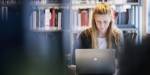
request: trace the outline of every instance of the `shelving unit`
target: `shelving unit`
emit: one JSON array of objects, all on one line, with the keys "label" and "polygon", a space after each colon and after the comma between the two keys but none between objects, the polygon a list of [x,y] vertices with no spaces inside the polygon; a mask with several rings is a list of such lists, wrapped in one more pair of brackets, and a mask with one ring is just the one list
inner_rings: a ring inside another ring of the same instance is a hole
[{"label": "shelving unit", "polygon": [[61,24],[62,20],[61,22],[62,18],[62,6],[60,2],[51,1],[49,0],[49,2],[46,1],[48,0],[39,1],[41,0],[37,1],[39,0],[35,1],[31,1],[30,4],[31,8],[32,6],[31,19],[30,17],[31,21],[30,19],[31,23],[30,21],[31,25],[31,30],[39,32],[52,32],[61,31],[61,26],[62,26]]},{"label": "shelving unit", "polygon": [[10,11],[8,10],[13,9],[17,10],[20,6],[21,6],[22,2],[17,0],[1,0],[0,3],[0,19],[3,21],[5,21],[9,19],[9,15],[8,15]]},{"label": "shelving unit", "polygon": [[[37,21],[35,21],[31,20],[31,30],[38,32],[51,32],[62,31],[63,35],[62,34],[63,40],[63,45],[66,58],[67,62],[67,64],[72,64],[73,62],[72,56],[74,52],[75,46],[74,48],[76,42],[75,41],[78,37],[79,34],[83,31],[91,27],[92,25],[91,21],[92,17],[92,14],[93,10],[97,3],[106,2],[113,6],[116,13],[118,13],[116,20],[116,25],[123,31],[135,31],[138,35],[136,40],[137,40],[138,43],[141,38],[141,33],[142,29],[141,28],[142,22],[141,22],[142,6],[141,1],[143,0],[118,0],[120,1],[116,0],[64,0],[61,2],[56,2],[44,3],[46,2],[38,3],[31,3],[31,5],[33,9],[31,14],[41,11],[45,10],[46,9],[47,11],[52,8],[55,9],[60,9],[61,16],[60,21],[61,21],[60,25],[54,26],[53,28],[48,26],[50,26],[47,21],[47,24],[48,25],[43,24],[46,23],[46,22],[39,22],[42,20],[39,12],[37,16],[38,16]],[[35,25],[44,25],[44,27],[38,27]],[[32,19],[35,17],[35,16],[31,15],[31,19]],[[34,23],[33,25],[33,21]]]}]

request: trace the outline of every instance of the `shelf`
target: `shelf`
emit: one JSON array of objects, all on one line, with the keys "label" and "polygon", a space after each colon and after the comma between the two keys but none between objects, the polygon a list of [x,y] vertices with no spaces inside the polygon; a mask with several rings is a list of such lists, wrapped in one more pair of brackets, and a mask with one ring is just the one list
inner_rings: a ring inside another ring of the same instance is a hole
[{"label": "shelf", "polygon": [[137,28],[133,25],[123,24],[125,25],[117,25],[118,28]]},{"label": "shelf", "polygon": [[111,3],[109,4],[118,6],[127,5],[140,5],[140,3],[129,3],[117,4]]},{"label": "shelf", "polygon": [[80,9],[85,8],[94,8],[95,6],[95,4],[74,4],[70,7],[72,7],[72,9],[77,9],[82,8]]},{"label": "shelf", "polygon": [[137,28],[133,25],[117,25],[118,28],[122,30],[130,30],[128,31],[133,30],[137,30]]},{"label": "shelf", "polygon": [[34,8],[40,8],[38,9],[42,8],[40,9],[44,8],[42,9],[51,8],[57,8],[55,9],[60,8],[64,8],[64,6],[63,6],[59,3],[53,3],[49,4],[32,4],[30,5]]},{"label": "shelf", "polygon": [[78,0],[72,0],[71,4],[95,4],[96,2],[96,0],[84,0],[86,1]]},{"label": "shelf", "polygon": [[9,2],[2,2],[1,1],[0,6],[12,6],[21,5],[21,1],[9,1],[11,2],[7,1]]},{"label": "shelf", "polygon": [[[71,5],[72,9],[75,9],[82,8],[80,9],[85,8],[95,8],[95,7],[97,3],[93,3],[95,4],[92,3],[90,4],[73,4]],[[110,5],[114,5],[118,7],[119,6],[130,5],[133,6],[131,5],[136,5],[136,6],[141,4],[139,3],[127,3],[119,4],[109,3]]]},{"label": "shelf", "polygon": [[36,32],[55,32],[60,31],[62,30],[57,28],[59,27],[47,28],[46,28],[42,27],[44,28],[41,28],[31,29]]},{"label": "shelf", "polygon": [[[95,7],[97,3],[96,2],[94,3],[95,2],[91,3],[83,4],[78,3],[80,4],[76,3],[72,3],[71,5],[67,4],[55,3],[49,3],[45,4],[39,3],[40,4],[31,3],[31,6],[34,8],[40,8],[38,9],[42,8],[40,9],[45,8],[67,8],[72,7],[72,9],[85,8],[94,8]],[[132,2],[128,3],[118,4],[113,3],[109,3],[109,4],[117,6],[128,5],[140,5],[140,3],[130,3]],[[99,3],[100,3],[100,2],[99,1]]]},{"label": "shelf", "polygon": [[123,31],[136,31],[138,29],[134,28],[119,28]]}]

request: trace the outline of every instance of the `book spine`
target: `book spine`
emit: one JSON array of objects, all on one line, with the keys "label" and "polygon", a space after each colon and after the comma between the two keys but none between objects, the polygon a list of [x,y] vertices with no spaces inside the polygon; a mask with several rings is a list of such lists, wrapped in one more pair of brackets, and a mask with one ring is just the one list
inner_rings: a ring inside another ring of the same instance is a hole
[{"label": "book spine", "polygon": [[74,27],[76,30],[78,23],[78,11],[76,10],[74,10],[74,21],[73,19],[74,23]]},{"label": "book spine", "polygon": [[58,12],[58,30],[61,30],[61,20],[62,16],[61,18],[62,14],[61,12],[62,11]]},{"label": "book spine", "polygon": [[37,16],[37,12],[35,11],[33,11],[32,16],[32,21],[33,29],[36,29],[36,24],[37,20],[36,22]]},{"label": "book spine", "polygon": [[58,9],[56,9],[55,12],[56,13],[55,16],[55,22],[54,26],[58,28]]},{"label": "book spine", "polygon": [[49,21],[51,18],[51,14],[49,9],[45,9],[45,29],[49,29],[49,27],[50,23],[49,22],[51,21]]},{"label": "book spine", "polygon": [[54,8],[50,9],[51,11],[51,16],[50,23],[50,27],[54,27],[55,25],[56,12]]},{"label": "book spine", "polygon": [[87,10],[82,10],[81,13],[81,26],[88,26],[88,14]]},{"label": "book spine", "polygon": [[45,10],[41,9],[43,10],[40,10],[40,17],[41,15],[40,19],[41,23],[40,21],[40,27],[44,28],[45,26],[45,22],[44,24],[45,20]]},{"label": "book spine", "polygon": [[36,22],[36,28],[39,29],[40,25],[40,12],[41,11],[37,10],[36,19],[37,17]]},{"label": "book spine", "polygon": [[92,26],[92,10],[93,9],[89,10],[89,26]]},{"label": "book spine", "polygon": [[76,27],[80,28],[81,26],[81,15],[82,14],[78,13],[78,26]]}]

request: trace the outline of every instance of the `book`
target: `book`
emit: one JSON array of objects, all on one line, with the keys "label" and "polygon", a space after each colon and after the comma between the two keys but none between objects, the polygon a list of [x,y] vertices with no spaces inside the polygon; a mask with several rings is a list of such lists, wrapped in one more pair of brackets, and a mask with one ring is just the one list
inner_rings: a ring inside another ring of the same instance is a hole
[{"label": "book", "polygon": [[55,12],[56,13],[55,16],[55,22],[54,27],[58,27],[58,9],[56,9]]},{"label": "book", "polygon": [[81,26],[88,26],[89,19],[88,15],[89,17],[88,13],[88,9],[83,9],[80,11],[81,17]]},{"label": "book", "polygon": [[40,23],[39,21],[41,20],[39,19],[40,17],[39,18],[40,15],[39,10],[34,10],[32,14],[32,19],[33,23],[32,21],[33,29],[38,29],[40,26],[39,22]]},{"label": "book", "polygon": [[136,24],[135,23],[135,7],[133,5],[130,10],[130,15],[131,13],[130,18],[131,16],[130,20],[132,25]]},{"label": "book", "polygon": [[35,29],[36,29],[37,20],[36,22],[37,16],[37,12],[35,11],[32,12],[32,15],[31,20],[32,18],[31,22],[32,20],[32,25],[33,27],[31,28]]},{"label": "book", "polygon": [[63,1],[61,0],[47,0],[47,3],[61,3]]},{"label": "book", "polygon": [[127,2],[133,2],[138,3],[140,1],[138,0],[127,0]]},{"label": "book", "polygon": [[78,10],[76,9],[74,10],[73,11],[73,28],[77,29],[78,25]]},{"label": "book", "polygon": [[51,14],[50,25],[50,27],[54,27],[55,26],[55,22],[56,18],[55,20],[56,16],[56,10],[53,8],[50,9]]},{"label": "book", "polygon": [[122,4],[127,3],[127,0],[121,0],[117,1],[119,0],[114,0],[115,4]]},{"label": "book", "polygon": [[93,10],[91,8],[89,11],[89,26],[92,26],[92,18]]},{"label": "book", "polygon": [[40,27],[44,28],[45,26],[45,10],[43,9],[38,10],[40,11]]},{"label": "book", "polygon": [[61,18],[62,14],[61,11],[58,11],[58,30],[61,30],[61,25],[62,23],[61,24],[62,20],[62,16]]},{"label": "book", "polygon": [[81,28],[81,14],[79,12],[77,16],[78,16],[77,24],[77,28]]},{"label": "book", "polygon": [[49,29],[51,16],[50,9],[45,9],[45,29]]},{"label": "book", "polygon": [[80,0],[80,4],[88,4],[88,0]]}]

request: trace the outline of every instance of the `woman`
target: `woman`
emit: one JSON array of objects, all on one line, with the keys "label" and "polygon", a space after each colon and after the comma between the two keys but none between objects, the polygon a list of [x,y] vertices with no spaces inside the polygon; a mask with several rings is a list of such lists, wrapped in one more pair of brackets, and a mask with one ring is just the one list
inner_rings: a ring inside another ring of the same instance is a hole
[{"label": "woman", "polygon": [[[118,29],[114,23],[114,16],[112,12],[111,6],[105,3],[101,3],[95,6],[97,7],[95,8],[92,16],[92,27],[82,32],[81,33],[79,37],[80,38],[79,42],[80,40],[80,46],[79,48],[87,49],[88,48],[93,48],[110,49],[115,49],[116,51],[116,57],[118,57],[118,55],[121,51],[123,46],[123,41],[122,32]],[[75,65],[69,65],[70,70],[75,68]],[[116,71],[115,73],[117,73]]]},{"label": "woman", "polygon": [[[124,46],[122,45],[124,45],[122,33],[117,27],[114,23],[114,13],[113,13],[110,5],[105,3],[101,3],[95,6],[97,7],[95,8],[92,16],[92,26],[91,28],[86,30],[81,33],[79,39],[80,37],[80,48],[86,49],[88,48],[92,48],[109,49],[115,49],[116,51],[116,58],[119,59],[122,52],[124,48],[123,48]],[[117,73],[114,75],[118,74],[119,68],[120,67],[116,66],[118,67],[115,73]],[[116,65],[118,65],[118,59],[117,61],[116,59]]]},{"label": "woman", "polygon": [[105,48],[110,49],[115,49],[120,52],[122,47],[123,47],[123,41],[122,32],[118,29],[114,23],[113,18],[114,18],[113,15],[112,10],[110,6],[111,5],[109,5],[105,3],[100,3],[102,4],[98,4],[94,10],[92,17],[92,26],[91,28],[84,31],[80,34],[80,48],[96,48],[107,49]]}]

